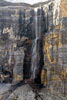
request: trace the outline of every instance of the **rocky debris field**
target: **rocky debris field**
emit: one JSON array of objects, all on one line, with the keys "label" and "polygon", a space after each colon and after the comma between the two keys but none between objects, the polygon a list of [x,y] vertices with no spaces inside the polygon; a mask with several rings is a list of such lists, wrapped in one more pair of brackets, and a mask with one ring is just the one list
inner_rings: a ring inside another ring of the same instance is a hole
[{"label": "rocky debris field", "polygon": [[67,97],[62,96],[59,92],[57,92],[50,90],[47,86],[45,89],[45,87],[41,89],[37,90],[36,89],[34,90],[33,91],[32,87],[27,84],[28,85],[23,85],[17,88],[12,92],[9,91],[11,87],[11,85],[9,84],[0,84],[0,100],[67,100]]}]

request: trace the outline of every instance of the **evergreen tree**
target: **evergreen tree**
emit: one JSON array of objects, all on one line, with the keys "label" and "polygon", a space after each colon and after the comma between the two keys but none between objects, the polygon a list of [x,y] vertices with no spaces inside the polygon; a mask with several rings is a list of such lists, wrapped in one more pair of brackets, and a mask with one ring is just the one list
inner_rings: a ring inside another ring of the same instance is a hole
[{"label": "evergreen tree", "polygon": [[22,36],[26,36],[26,27],[25,23],[26,25],[25,16],[25,9],[23,13],[22,12],[23,17],[22,24]]},{"label": "evergreen tree", "polygon": [[19,28],[18,33],[18,34],[20,37],[20,38],[25,35],[25,12],[22,13],[20,10],[19,14],[18,25]]},{"label": "evergreen tree", "polygon": [[30,20],[32,32],[31,31],[32,39],[36,38],[35,37],[35,29],[34,20],[35,14],[34,10],[31,10],[30,15],[31,13],[31,17]]},{"label": "evergreen tree", "polygon": [[26,28],[27,37],[31,39],[34,39],[35,38],[35,34],[34,23],[34,10],[31,10],[30,12],[31,16],[29,20],[28,21]]},{"label": "evergreen tree", "polygon": [[6,19],[2,19],[1,22],[1,27],[0,25],[1,31],[1,36],[3,34],[3,30],[6,25]]},{"label": "evergreen tree", "polygon": [[37,13],[39,17],[38,18],[38,28],[39,28],[41,29],[37,29],[43,34],[46,32],[47,32],[46,22],[45,13],[42,7],[40,10],[39,8]]},{"label": "evergreen tree", "polygon": [[41,33],[45,33],[47,31],[46,26],[46,24],[45,13],[42,7],[41,10]]},{"label": "evergreen tree", "polygon": [[18,34],[21,38],[22,34],[22,14],[20,10],[19,15],[18,23],[19,31],[18,29]]},{"label": "evergreen tree", "polygon": [[31,26],[30,22],[28,22],[26,28],[26,36],[31,39],[32,38],[31,34],[32,34]]}]

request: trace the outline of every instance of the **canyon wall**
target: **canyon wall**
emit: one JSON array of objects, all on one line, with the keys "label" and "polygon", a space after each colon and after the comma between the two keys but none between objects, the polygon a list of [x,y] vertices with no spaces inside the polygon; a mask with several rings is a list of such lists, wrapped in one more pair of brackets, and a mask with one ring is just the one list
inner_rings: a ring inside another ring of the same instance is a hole
[{"label": "canyon wall", "polygon": [[[67,57],[66,59],[67,51],[67,45],[66,47],[67,41],[66,34],[67,28],[66,30],[67,24],[67,11],[66,13],[67,7],[67,1],[65,0],[53,0],[51,1],[31,6],[29,4],[26,8],[26,6],[12,6],[14,5],[6,6],[0,6],[0,40],[1,38],[0,45],[0,51],[1,55],[0,64],[2,66],[6,66],[5,69],[8,65],[10,72],[11,70],[11,74],[13,74],[14,79],[18,81],[18,79],[19,77],[19,80],[23,80],[23,75],[20,75],[21,74],[23,74],[23,66],[25,65],[26,67],[26,63],[23,62],[24,60],[27,61],[27,63],[29,66],[27,68],[29,72],[30,64],[29,62],[31,61],[31,57],[29,55],[31,52],[31,48],[30,49],[30,51],[28,51],[28,47],[30,43],[30,47],[31,47],[32,43],[31,41],[33,41],[32,38],[29,42],[29,37],[25,37],[25,36],[20,39],[21,38],[17,36],[18,32],[18,25],[19,13],[21,10],[21,13],[25,12],[25,19],[26,23],[25,24],[29,23],[29,19],[33,17],[32,16],[34,17],[34,11],[32,10],[40,9],[44,10],[45,14],[45,18],[46,28],[45,34],[43,34],[43,45],[44,61],[44,65],[42,70],[41,77],[42,84],[47,85],[51,91],[52,89],[61,93],[62,94],[66,95],[67,91],[67,85],[66,87],[67,81],[67,77],[66,79],[67,73]],[[33,34],[35,33],[35,26],[33,22],[32,27],[32,28]],[[17,71],[16,69],[19,65],[20,67],[21,68]],[[29,79],[30,73],[31,72],[27,73]],[[24,59],[24,54],[27,58]],[[27,41],[27,46],[23,43],[26,43]],[[21,61],[19,62],[17,62],[17,59]],[[5,57],[3,54],[1,53],[5,53]],[[16,75],[12,73],[15,73],[16,70]],[[28,32],[29,32],[29,26],[28,28]],[[2,64],[3,60],[5,62]],[[30,21],[32,22],[32,18]],[[21,58],[22,60],[22,61],[20,60]],[[27,72],[26,70],[25,74]],[[54,86],[57,85],[57,87]],[[27,57],[29,56],[30,58]],[[5,40],[4,38],[5,36]],[[9,41],[9,45],[8,43]],[[22,52],[22,56],[21,54]],[[5,60],[6,58],[6,62]],[[14,71],[13,69],[14,67]],[[21,69],[22,71],[20,71]],[[39,16],[38,17],[39,19]],[[34,18],[33,19],[34,21]],[[19,75],[18,74],[19,72]]]}]

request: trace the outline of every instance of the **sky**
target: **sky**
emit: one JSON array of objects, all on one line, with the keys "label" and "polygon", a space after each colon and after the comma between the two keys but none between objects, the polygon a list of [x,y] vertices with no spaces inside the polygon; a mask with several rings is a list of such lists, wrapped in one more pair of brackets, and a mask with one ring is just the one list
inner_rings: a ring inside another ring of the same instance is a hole
[{"label": "sky", "polygon": [[42,2],[47,1],[49,0],[6,0],[4,1],[16,2],[21,2],[33,4],[38,2]]}]

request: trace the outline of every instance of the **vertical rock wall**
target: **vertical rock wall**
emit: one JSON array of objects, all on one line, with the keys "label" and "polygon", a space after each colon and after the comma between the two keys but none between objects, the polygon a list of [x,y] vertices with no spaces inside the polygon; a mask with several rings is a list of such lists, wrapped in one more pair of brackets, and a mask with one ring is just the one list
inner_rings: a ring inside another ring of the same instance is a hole
[{"label": "vertical rock wall", "polygon": [[[53,7],[51,11],[49,13],[49,9],[47,12],[48,12],[48,18],[49,24],[48,29],[49,29],[47,33],[45,34],[44,39],[45,43],[44,44],[44,69],[47,69],[48,85],[49,86],[50,86],[52,92],[52,90],[53,88],[53,91],[60,92],[62,94],[66,95],[67,93],[66,89],[67,87],[67,83],[66,79],[67,81],[66,75],[67,77],[67,40],[66,35],[67,37],[66,33],[67,35],[66,31],[67,32],[66,26],[67,28],[67,11],[66,13],[67,7],[67,1],[65,0],[58,0],[51,2],[53,3]],[[52,22],[51,19],[53,16]],[[56,83],[57,85],[55,88]],[[52,15],[51,17],[51,12],[52,14]],[[49,28],[53,27],[52,28],[52,29]],[[43,79],[45,77],[44,75]],[[45,82],[44,83],[45,85]]]}]

